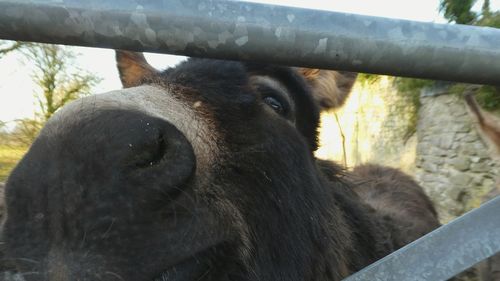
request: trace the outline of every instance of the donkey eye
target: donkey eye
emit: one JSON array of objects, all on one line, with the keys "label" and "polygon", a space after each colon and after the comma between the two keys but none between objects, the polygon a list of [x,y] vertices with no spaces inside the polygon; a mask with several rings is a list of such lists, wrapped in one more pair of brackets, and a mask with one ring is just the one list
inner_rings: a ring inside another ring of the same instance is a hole
[{"label": "donkey eye", "polygon": [[286,95],[283,91],[262,83],[256,85],[256,89],[262,99],[263,102],[272,109],[278,114],[286,118],[290,118],[290,105],[287,100]]},{"label": "donkey eye", "polygon": [[285,113],[285,109],[282,103],[275,98],[270,96],[268,96],[263,98],[263,101],[269,106],[276,112],[281,115],[282,115]]}]

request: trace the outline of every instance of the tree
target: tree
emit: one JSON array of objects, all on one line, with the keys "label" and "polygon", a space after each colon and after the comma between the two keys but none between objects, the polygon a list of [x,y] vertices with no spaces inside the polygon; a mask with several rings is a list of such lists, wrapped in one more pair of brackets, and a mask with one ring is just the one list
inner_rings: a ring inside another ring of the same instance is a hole
[{"label": "tree", "polygon": [[35,96],[38,102],[39,112],[35,112],[35,117],[26,119],[16,120],[16,126],[12,134],[17,141],[26,144],[30,144],[34,139],[43,125],[54,113],[68,102],[90,93],[91,88],[98,83],[101,79],[90,73],[75,66],[75,59],[77,54],[69,47],[47,44],[19,42],[9,43],[0,41],[0,56],[9,52],[17,51],[23,54],[26,64],[33,66],[32,76],[33,80],[38,87],[35,91]]},{"label": "tree", "polygon": [[0,58],[1,58],[8,53],[17,50],[21,48],[26,44],[28,44],[28,43],[17,41],[12,42],[10,41],[0,41]]},{"label": "tree", "polygon": [[444,12],[444,17],[450,21],[461,24],[472,24],[476,19],[477,15],[475,12],[471,11],[472,7],[476,0],[441,0],[440,5],[440,11]]},{"label": "tree", "polygon": [[14,146],[18,146],[29,147],[36,137],[43,126],[43,122],[34,118],[25,118],[16,120],[16,124],[13,130],[8,134],[6,138],[8,143],[14,144]]},{"label": "tree", "polygon": [[40,92],[36,94],[41,112],[42,121],[45,122],[59,109],[67,103],[84,95],[88,95],[92,87],[100,81],[100,79],[89,73],[78,68],[72,67],[76,55],[67,47],[63,47],[58,45],[40,44],[31,44],[23,48],[22,51],[25,55],[34,65],[35,69],[32,75],[33,79],[40,89]]},{"label": "tree", "polygon": [[440,5],[440,11],[444,12],[444,17],[450,21],[460,24],[464,24],[495,27],[500,28],[500,12],[498,11],[492,12],[490,9],[490,0],[484,0],[480,14],[472,11],[472,8],[476,1],[477,0],[441,0]]}]

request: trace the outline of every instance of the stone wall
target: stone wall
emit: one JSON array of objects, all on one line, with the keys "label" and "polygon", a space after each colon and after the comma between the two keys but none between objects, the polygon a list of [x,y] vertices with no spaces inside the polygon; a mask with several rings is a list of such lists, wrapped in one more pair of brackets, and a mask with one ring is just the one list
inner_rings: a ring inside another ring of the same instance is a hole
[{"label": "stone wall", "polygon": [[499,165],[491,158],[491,154],[479,136],[462,99],[458,96],[435,90],[423,94],[421,98],[422,107],[419,112],[419,119],[417,129],[418,141],[416,157],[416,179],[425,189],[437,206],[441,221],[446,222],[459,215],[480,205],[483,198],[487,193],[494,189],[496,179],[499,175]]},{"label": "stone wall", "polygon": [[[460,96],[449,94],[446,85],[424,92],[421,98],[422,106],[418,114],[417,134],[405,140],[406,129],[411,125],[411,110],[401,110],[402,103],[401,96],[393,85],[391,78],[384,77],[373,84],[357,83],[344,107],[337,111],[323,114],[320,141],[321,146],[317,153],[318,157],[333,160],[351,167],[368,162],[381,164],[399,168],[413,176],[425,189],[437,206],[441,221],[445,223],[469,210],[479,206],[485,195],[494,188],[495,180],[500,174],[500,166],[490,157],[490,153],[480,138]],[[345,140],[343,145],[342,134]]]}]

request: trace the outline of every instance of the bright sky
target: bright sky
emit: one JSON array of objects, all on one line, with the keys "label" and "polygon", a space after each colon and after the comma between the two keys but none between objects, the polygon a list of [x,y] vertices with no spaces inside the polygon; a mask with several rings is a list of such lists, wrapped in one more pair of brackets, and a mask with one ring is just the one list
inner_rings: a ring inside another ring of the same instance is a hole
[{"label": "bright sky", "polygon": [[[439,0],[345,0],[341,1],[315,0],[250,0],[250,2],[257,2],[327,10],[385,17],[431,22],[444,23],[445,21],[438,13]],[[36,88],[30,78],[30,66],[22,63],[19,56],[15,54],[9,54],[0,60],[0,120],[9,121],[20,118],[33,116],[36,101],[34,95]],[[92,92],[98,93],[113,90],[121,87],[116,70],[113,51],[104,49],[75,47],[75,51],[81,54],[77,61],[80,67],[95,74],[104,79]],[[154,66],[161,69],[174,65],[184,58],[167,55],[146,54],[148,61]],[[493,11],[500,10],[500,0],[492,0],[490,5]],[[476,1],[475,10],[479,10],[483,1]]]}]

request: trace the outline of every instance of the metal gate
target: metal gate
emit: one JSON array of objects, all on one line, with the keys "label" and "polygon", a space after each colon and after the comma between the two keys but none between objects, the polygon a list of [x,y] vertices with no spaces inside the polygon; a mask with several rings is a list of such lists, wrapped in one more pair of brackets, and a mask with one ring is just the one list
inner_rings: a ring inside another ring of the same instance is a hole
[{"label": "metal gate", "polygon": [[[137,0],[0,0],[0,38],[4,39],[154,52],[225,59],[248,60],[288,65],[412,77],[495,85],[500,85],[500,30],[494,28],[426,23],[287,7],[219,0],[179,0],[159,1]],[[500,196],[419,239],[350,277],[345,280],[446,280],[478,262],[500,252]]]}]

